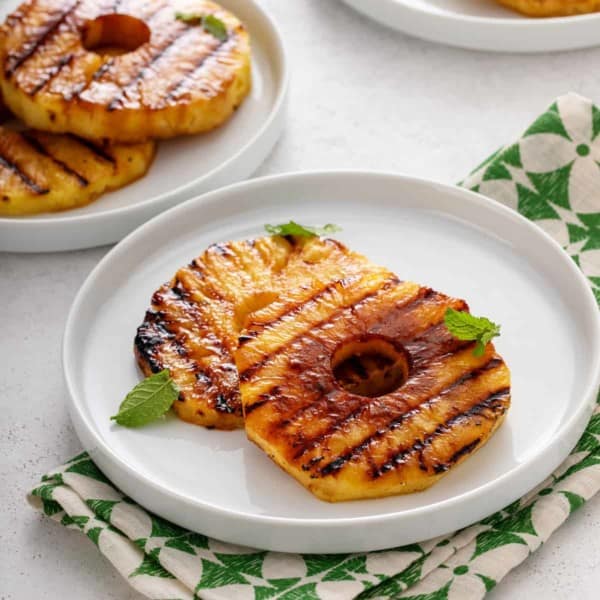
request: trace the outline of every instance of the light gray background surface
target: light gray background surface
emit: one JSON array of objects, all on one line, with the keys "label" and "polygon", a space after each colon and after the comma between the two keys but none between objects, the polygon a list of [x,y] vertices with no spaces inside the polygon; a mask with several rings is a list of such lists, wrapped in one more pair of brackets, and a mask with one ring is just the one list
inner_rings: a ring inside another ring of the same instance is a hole
[{"label": "light gray background surface", "polygon": [[[456,181],[500,145],[513,140],[557,95],[573,90],[600,102],[600,76],[594,66],[600,63],[600,49],[534,56],[474,53],[430,44],[385,29],[363,18],[336,0],[259,0],[278,21],[287,44],[292,72],[291,102],[287,128],[279,144],[257,175],[296,170],[336,168],[381,169],[452,182]],[[82,281],[108,248],[59,254],[35,255],[0,254],[0,600],[75,598],[79,600],[106,599],[141,600],[98,553],[92,542],[37,515],[24,502],[24,494],[42,473],[80,451],[80,445],[68,419],[60,362],[61,337],[68,309]],[[489,599],[593,600],[600,596],[600,496],[581,508],[533,557],[506,578]]]}]

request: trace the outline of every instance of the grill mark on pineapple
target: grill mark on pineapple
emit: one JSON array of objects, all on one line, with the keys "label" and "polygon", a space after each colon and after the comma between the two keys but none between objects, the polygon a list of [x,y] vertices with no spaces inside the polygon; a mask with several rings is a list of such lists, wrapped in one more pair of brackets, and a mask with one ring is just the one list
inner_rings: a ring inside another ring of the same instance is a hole
[{"label": "grill mark on pineapple", "polygon": [[[337,309],[327,317],[316,323],[306,326],[312,331],[321,328],[336,317],[351,309],[354,309],[370,299],[383,293],[397,283],[397,276],[393,276],[383,282],[383,283],[378,289],[368,292],[354,303],[351,307],[347,306]],[[247,381],[267,364],[280,354],[300,338],[306,335],[308,329],[298,333],[289,339],[281,346],[260,360],[250,365],[239,373],[240,381],[245,382]]]},{"label": "grill mark on pineapple", "polygon": [[40,140],[27,133],[23,132],[20,135],[23,140],[28,144],[39,154],[48,158],[67,174],[75,178],[82,187],[87,187],[89,184],[89,180],[66,163],[53,155],[40,141]]},{"label": "grill mark on pineapple", "polygon": [[[466,304],[463,300],[458,300],[453,304],[448,304],[449,298],[443,294],[427,287],[420,288],[417,296],[411,304],[405,305],[393,306],[369,328],[369,333],[374,334],[381,334],[396,338],[401,342],[406,343],[405,339],[410,328],[411,323],[409,319],[409,313],[415,313],[420,308],[425,305],[433,305],[437,303],[443,303],[457,309],[467,309]],[[442,318],[431,325],[439,325],[443,320],[443,315]],[[429,328],[422,332],[423,333],[428,332]]]},{"label": "grill mark on pineapple", "polygon": [[[208,405],[221,415],[225,414],[242,416],[242,410],[241,399],[237,382],[233,388],[230,384],[224,383],[223,371],[227,372],[236,373],[236,369],[231,358],[225,358],[216,365],[208,364],[205,363],[201,366],[196,362],[194,369],[196,381],[204,386],[203,396],[207,401]],[[194,387],[194,391],[197,395],[198,390]],[[217,383],[221,383],[220,387]]]},{"label": "grill mark on pineapple", "polygon": [[[93,73],[90,79],[90,82],[98,81],[115,63],[115,58],[109,58]],[[74,92],[73,96],[79,96],[83,90],[87,88],[87,84],[83,84]]]},{"label": "grill mark on pineapple", "polygon": [[[365,407],[363,403],[361,403],[349,412],[343,415],[341,421],[336,421],[325,431],[309,439],[304,438],[301,446],[298,451],[294,454],[294,460],[299,460],[309,451],[317,447],[319,443],[328,437],[337,428],[339,424],[343,425],[349,423],[359,416],[364,411]],[[313,403],[306,407],[302,407],[301,412],[305,412],[305,409],[309,409],[317,403]],[[323,398],[321,396],[317,401],[317,402]],[[354,406],[355,403],[350,406]],[[295,418],[298,415],[294,415]]]},{"label": "grill mark on pineapple", "polygon": [[236,412],[236,408],[231,401],[231,400],[221,393],[219,393],[215,400],[214,406],[216,411],[219,412],[229,414],[233,414]]},{"label": "grill mark on pineapple", "polygon": [[[408,340],[402,338],[402,331],[397,334],[396,339],[401,340],[411,358],[411,376],[415,376],[422,370],[422,366],[434,359],[442,357],[449,357],[469,346],[473,346],[474,342],[457,340],[447,332],[443,320],[431,323],[429,327],[418,334],[418,336]],[[390,307],[387,313],[383,314],[384,319],[394,313],[406,324],[410,323],[406,315],[421,306],[424,300],[436,294],[427,288],[421,288],[417,296],[410,299],[403,305]],[[300,408],[297,412],[274,425],[275,427],[282,428],[297,421],[298,417],[310,410],[323,399],[322,394],[312,402]],[[349,422],[355,418],[366,407],[362,405],[355,410],[349,406],[350,412],[344,415],[342,421],[338,421],[337,425]],[[304,454],[308,448],[306,448],[294,458],[298,458]],[[319,442],[326,437],[325,433],[318,436]],[[444,334],[444,338],[438,339],[438,332]],[[417,348],[419,344],[423,346],[420,352]],[[433,340],[429,339],[433,335]]]},{"label": "grill mark on pineapple", "polygon": [[[242,408],[241,399],[238,386],[234,390],[229,386],[221,386],[210,393],[206,392],[209,399],[209,405],[212,405],[215,411],[220,414],[226,414],[242,416]],[[226,367],[235,370],[235,366],[231,362],[224,365],[220,365],[220,368]],[[220,378],[216,377],[212,380],[217,382]]]},{"label": "grill mark on pineapple", "polygon": [[232,248],[230,242],[222,243],[214,243],[210,245],[207,249],[206,253],[214,252],[219,255],[224,257],[231,258],[235,258],[235,253]]},{"label": "grill mark on pineapple", "polygon": [[100,147],[88,140],[82,139],[84,138],[79,138],[71,134],[67,134],[72,140],[88,149],[90,151],[97,157],[101,159],[106,162],[108,162],[115,166],[117,162],[116,158],[112,155],[104,148]]},{"label": "grill mark on pineapple", "polygon": [[172,86],[168,90],[163,102],[158,107],[158,108],[166,106],[169,102],[175,98],[177,94],[188,80],[191,78],[199,75],[205,67],[208,60],[224,49],[224,46],[229,44],[236,38],[232,33],[226,40],[222,41],[216,39],[219,43],[198,59],[191,69],[184,73],[182,78]]},{"label": "grill mark on pineapple", "polygon": [[452,454],[450,458],[444,463],[439,463],[434,466],[434,473],[439,474],[445,472],[453,465],[463,458],[465,456],[471,453],[478,446],[481,441],[481,436],[471,442],[466,444],[458,450]]},{"label": "grill mark on pineapple", "polygon": [[[182,310],[186,316],[198,326],[201,331],[205,331],[207,315],[202,314],[200,305],[193,297],[192,292],[196,291],[203,293],[198,286],[194,286],[187,288],[182,280],[177,275],[172,286],[166,290],[163,288],[157,291],[153,297],[153,302],[165,303],[165,312],[169,315],[169,304],[173,301],[164,296],[165,293],[171,294],[182,306]],[[215,354],[228,361],[233,362],[231,358],[233,350],[229,345],[228,341],[219,336],[213,336],[211,346],[216,350]],[[210,293],[218,294],[211,282],[206,280],[205,282],[210,288]],[[219,295],[218,300],[223,300]]]},{"label": "grill mark on pineapple", "polygon": [[[477,378],[502,364],[500,359],[492,358],[488,363],[463,374],[445,388],[433,396],[426,397],[414,408],[390,420],[376,431],[348,450],[342,455],[325,465],[319,471],[321,475],[328,475],[338,470],[347,462],[359,456],[368,449],[371,443],[384,437],[391,431],[398,429],[404,422],[420,413],[423,409],[431,407],[435,403],[442,401],[447,394],[466,382]],[[326,433],[328,438],[334,428],[340,428],[340,423],[336,422]]]},{"label": "grill mark on pineapple", "polygon": [[173,282],[157,291],[153,297],[153,302],[155,302],[154,298],[157,298],[167,306],[167,311],[169,305],[175,302],[181,305],[181,309],[185,316],[195,323],[202,331],[203,327],[203,323],[200,305],[192,295],[194,291],[199,291],[195,286],[192,288],[187,288],[184,282],[180,278],[177,274]]},{"label": "grill mark on pineapple", "polygon": [[202,280],[202,289],[199,285],[194,289],[203,295],[208,299],[224,303],[229,301],[218,291],[213,280],[213,276],[209,273],[210,269],[205,266],[198,257],[197,259],[193,259],[189,266],[190,273],[195,277]]},{"label": "grill mark on pineapple", "polygon": [[164,367],[159,354],[158,349],[172,338],[173,334],[166,329],[159,311],[147,310],[143,323],[138,327],[134,341],[134,346],[137,352],[138,360],[141,366],[147,365],[152,373],[160,372]]},{"label": "grill mark on pineapple", "polygon": [[441,357],[448,357],[470,346],[474,347],[476,342],[458,340],[451,335],[448,331],[443,320],[442,321],[433,323],[427,329],[417,336],[409,340],[401,340],[406,350],[411,358],[411,367],[414,372],[418,372],[432,360]]},{"label": "grill mark on pineapple", "polygon": [[[335,292],[340,286],[345,287],[350,281],[353,282],[359,279],[362,274],[353,275],[353,278],[336,279],[327,283],[325,286],[307,298],[298,303],[294,303],[270,321],[260,323],[260,327],[261,331],[272,328],[286,318],[295,315],[316,304],[323,298],[328,295]],[[400,285],[400,280],[398,278],[389,280]],[[256,332],[246,332],[251,336],[256,335]]]},{"label": "grill mark on pineapple", "polygon": [[21,66],[32,56],[52,37],[67,18],[80,4],[82,0],[75,0],[67,10],[62,12],[42,30],[41,35],[33,39],[27,37],[25,43],[21,46],[19,54],[9,54],[5,71],[6,78],[12,77]]},{"label": "grill mark on pineapple", "polygon": [[[250,405],[244,407],[244,412],[246,417],[257,409],[263,406],[269,402],[269,398],[262,398],[259,400]],[[264,395],[262,394],[261,394],[261,398]]]},{"label": "grill mark on pineapple", "polygon": [[[421,453],[430,446],[440,437],[447,433],[459,421],[477,416],[481,416],[487,420],[496,420],[498,413],[503,413],[506,409],[503,404],[510,391],[509,387],[502,387],[477,401],[467,409],[451,417],[439,424],[433,432],[420,439],[413,442],[413,444],[391,454],[386,462],[382,463],[376,470],[371,472],[371,477],[375,479],[402,464],[405,460],[416,452]],[[458,461],[461,456],[460,452],[468,453],[475,448],[466,449],[463,447],[452,455],[446,462],[436,462],[433,469],[436,474],[447,471],[453,463]],[[494,411],[492,415],[485,415],[488,410]]]},{"label": "grill mark on pineapple", "polygon": [[[182,335],[177,323],[168,323],[168,306],[163,309],[147,311],[145,319],[138,329],[134,342],[139,361],[146,363],[152,372],[157,372],[166,368],[170,369],[172,377],[178,382],[182,366],[172,366],[168,354],[160,350],[169,344],[179,357],[189,359],[187,368],[194,373],[195,383],[193,387],[193,392],[198,392],[197,386],[202,385],[205,393],[208,386],[212,384],[212,379],[206,374],[206,370],[210,370],[209,366],[201,366],[194,360],[190,358],[190,351],[194,350]],[[178,399],[182,402],[188,401],[188,394],[183,388]],[[175,331],[171,326],[175,326]]]},{"label": "grill mark on pineapple", "polygon": [[[476,378],[485,372],[495,368],[504,362],[493,357],[488,363],[461,376],[433,396],[423,398],[419,405],[407,411],[395,416],[389,415],[388,422],[384,422],[376,431],[354,446],[351,452],[361,453],[371,442],[384,436],[390,431],[396,430],[400,425],[423,409],[428,407],[442,396],[447,394],[457,387],[468,381]],[[335,422],[325,431],[305,442],[298,452],[294,455],[294,459],[298,460],[309,451],[315,448],[343,426],[347,425],[357,418],[369,408],[370,402],[360,404],[360,405],[341,417],[341,419]],[[464,349],[466,345],[473,345],[469,343],[463,343],[459,349]]]},{"label": "grill mark on pineapple", "polygon": [[[204,397],[211,408],[221,415],[242,415],[241,399],[239,395],[239,389],[231,390],[229,385],[216,386],[214,382],[224,382],[223,376],[216,373],[217,370],[237,373],[229,348],[220,337],[215,337],[210,344],[214,350],[214,355],[220,357],[220,361],[216,368],[202,360],[202,364],[191,358],[200,347],[181,330],[182,317],[174,311],[182,312],[185,317],[203,329],[204,323],[198,311],[199,307],[182,279],[177,275],[170,283],[163,286],[153,295],[152,304],[160,310],[162,326],[173,335],[172,343],[179,356],[184,356],[190,360],[189,368],[194,374],[195,382],[191,390],[192,398],[184,389],[182,402],[195,402],[194,397],[199,395]],[[181,367],[171,365],[169,359],[162,359],[163,368],[171,368],[172,375],[176,380]],[[165,325],[170,321],[169,326]]]},{"label": "grill mark on pineapple", "polygon": [[195,33],[194,29],[190,28],[178,36],[178,30],[174,29],[167,39],[167,43],[151,56],[149,61],[131,77],[129,81],[122,88],[117,95],[107,103],[107,110],[111,112],[115,111],[126,95],[128,91],[132,89],[138,82],[144,79],[154,64],[168,52],[173,51],[173,48],[177,48],[184,44],[186,40],[191,34]]},{"label": "grill mark on pineapple", "polygon": [[[370,474],[375,479],[403,463],[405,459],[416,452],[422,453],[426,448],[430,446],[440,437],[449,431],[455,424],[464,419],[481,416],[487,420],[496,420],[498,415],[506,411],[504,403],[510,392],[510,387],[504,387],[492,392],[465,411],[451,417],[441,424],[430,434],[417,441],[420,448],[416,448],[417,444],[413,444],[413,447],[401,450],[393,455],[375,471]],[[472,452],[480,441],[478,437],[474,446],[472,441],[452,454],[445,462],[434,462],[433,469],[434,473],[439,474],[445,472],[464,455]],[[488,410],[494,411],[492,415],[485,415]]]},{"label": "grill mark on pineapple", "polygon": [[14,174],[33,192],[38,195],[44,195],[49,193],[50,189],[46,187],[43,187],[35,181],[28,175],[20,169],[18,165],[10,160],[6,157],[0,154],[0,167],[12,172]]},{"label": "grill mark on pineapple", "polygon": [[[92,75],[89,82],[98,81],[115,63],[115,56],[105,61]],[[155,10],[146,15],[137,17],[143,20],[147,21],[149,25],[155,17],[165,9],[166,5],[164,2],[157,6]],[[77,97],[88,87],[88,83],[86,83],[74,92],[73,96]],[[116,4],[120,5],[122,0],[117,0]],[[112,12],[117,12],[114,8]]]},{"label": "grill mark on pineapple", "polygon": [[[115,58],[109,58],[96,70],[88,80],[81,83],[68,91],[66,89],[63,93],[63,98],[68,102],[72,101],[74,98],[78,98],[83,91],[87,88],[90,82],[98,80],[115,62]],[[97,6],[97,14],[100,15],[115,12],[114,5],[110,6],[104,1],[104,3]],[[58,73],[52,76],[55,77]],[[119,0],[119,4],[122,2]]]},{"label": "grill mark on pineapple", "polygon": [[[439,424],[433,432],[422,438],[418,438],[410,441],[399,450],[395,449],[386,461],[379,466],[371,469],[370,474],[371,479],[377,479],[388,472],[404,464],[406,460],[418,453],[419,459],[419,466],[422,471],[429,472],[429,468],[425,463],[422,454],[425,449],[429,447],[441,436],[448,432],[458,421],[482,415],[486,420],[496,420],[498,413],[503,413],[506,409],[502,404],[509,393],[509,388],[501,388],[476,402],[467,409],[451,417]],[[470,443],[455,452],[446,462],[436,462],[432,469],[438,474],[446,471],[465,454],[474,450],[475,446],[469,448]],[[348,462],[352,457],[345,453],[318,471],[318,475],[312,476],[326,476],[338,473]],[[495,413],[489,416],[484,413],[490,409]]]},{"label": "grill mark on pineapple", "polygon": [[191,290],[187,289],[182,281],[176,276],[174,280],[168,284],[164,285],[152,295],[152,304],[160,309],[165,316],[165,320],[171,320],[172,324],[180,331],[182,326],[182,318],[177,312],[183,313],[183,317],[199,327],[200,331],[204,330],[198,305],[191,295]]},{"label": "grill mark on pineapple", "polygon": [[[306,441],[300,449],[294,456],[295,461],[299,459],[305,454],[316,447],[342,427],[346,426],[359,417],[368,409],[373,399],[364,398],[356,407],[357,402],[352,403],[346,402],[350,410],[345,413],[326,430]],[[388,424],[381,427],[373,434],[369,438],[381,437],[388,429],[395,430],[407,416],[428,405],[438,396],[449,391],[472,377],[462,376],[432,397],[424,398],[418,406],[409,410],[401,415],[393,418]],[[449,357],[469,346],[473,346],[474,342],[458,342],[455,352],[444,354],[432,355],[431,360],[443,357]],[[293,415],[293,419],[312,408],[323,399],[322,395],[313,402],[303,407]],[[285,421],[274,425],[283,427],[295,422],[291,417]],[[502,361],[494,362],[493,358],[487,365],[490,369],[499,365]],[[413,376],[422,372],[424,368],[413,373]],[[399,395],[398,400],[403,400]]]},{"label": "grill mark on pineapple", "polygon": [[172,344],[171,348],[181,357],[187,357],[188,353],[188,349],[185,343],[185,339],[182,339],[181,331],[178,323],[170,321],[168,308],[161,303],[153,309],[147,311],[144,321],[138,328],[136,335],[135,342],[136,347],[142,356],[156,357],[159,348],[168,344]]},{"label": "grill mark on pineapple", "polygon": [[40,91],[60,73],[64,67],[72,63],[75,54],[71,53],[60,58],[58,62],[51,66],[48,70],[46,76],[39,80],[37,84],[28,93],[29,96],[33,97]]}]

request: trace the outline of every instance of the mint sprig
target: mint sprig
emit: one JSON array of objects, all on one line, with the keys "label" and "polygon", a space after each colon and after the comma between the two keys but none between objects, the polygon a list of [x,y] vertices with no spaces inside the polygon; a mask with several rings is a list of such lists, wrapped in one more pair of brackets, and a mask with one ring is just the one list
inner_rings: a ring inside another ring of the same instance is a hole
[{"label": "mint sprig", "polygon": [[465,311],[458,311],[451,308],[448,308],[445,314],[444,321],[449,332],[456,338],[460,340],[471,341],[476,341],[477,343],[473,351],[473,355],[479,357],[483,355],[487,344],[495,337],[500,336],[500,325],[496,324],[485,317],[477,317]]},{"label": "mint sprig", "polygon": [[322,236],[341,231],[341,227],[333,224],[327,224],[322,227],[304,226],[290,220],[288,223],[276,225],[265,224],[264,228],[270,235],[285,236],[313,237]]},{"label": "mint sprig", "polygon": [[159,418],[168,411],[179,394],[178,390],[173,381],[167,369],[146,378],[134,387],[127,395],[121,404],[118,413],[110,418],[125,427],[139,427],[147,424]]},{"label": "mint sprig", "polygon": [[228,36],[227,30],[226,26],[224,22],[213,15],[209,14],[204,16],[202,20],[202,25],[204,29],[218,39],[223,42],[227,40]]},{"label": "mint sprig", "polygon": [[176,19],[191,25],[201,25],[205,31],[209,33],[222,42],[226,41],[228,38],[227,28],[224,22],[213,14],[202,15],[197,13],[192,13],[176,12],[175,17]]}]

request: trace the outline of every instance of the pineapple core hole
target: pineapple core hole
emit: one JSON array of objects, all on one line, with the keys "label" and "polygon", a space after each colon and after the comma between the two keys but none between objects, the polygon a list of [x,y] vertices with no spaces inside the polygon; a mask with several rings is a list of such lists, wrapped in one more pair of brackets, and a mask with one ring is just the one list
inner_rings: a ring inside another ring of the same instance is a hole
[{"label": "pineapple core hole", "polygon": [[85,23],[81,32],[83,46],[88,50],[98,54],[111,56],[125,54],[134,51],[144,44],[150,41],[151,33],[147,24],[143,21],[130,15],[113,13],[102,15]]},{"label": "pineapple core hole", "polygon": [[337,384],[343,389],[354,394],[369,397],[378,397],[392,392],[404,384],[408,378],[409,372],[409,359],[408,354],[402,345],[389,338],[378,335],[367,335],[342,343],[335,351],[331,360],[332,370]]}]

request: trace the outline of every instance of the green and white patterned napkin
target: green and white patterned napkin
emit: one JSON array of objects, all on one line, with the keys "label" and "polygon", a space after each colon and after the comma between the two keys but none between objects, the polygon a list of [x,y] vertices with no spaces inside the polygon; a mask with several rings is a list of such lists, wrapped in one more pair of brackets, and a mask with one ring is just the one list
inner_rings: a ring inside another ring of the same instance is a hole
[{"label": "green and white patterned napkin", "polygon": [[[344,600],[349,599],[480,600],[509,572],[536,550],[574,511],[600,490],[600,404],[576,448],[555,473],[530,493],[499,512],[455,534],[381,552],[335,555],[291,555],[237,547],[185,530],[147,512],[114,488],[85,452],[45,476],[29,496],[31,503],[59,522],[86,535],[135,589],[152,599],[256,600]],[[500,149],[461,184],[500,201],[533,220],[556,238],[588,277],[600,304],[600,111],[587,100],[572,94],[560,98],[539,117],[515,144]]]}]

